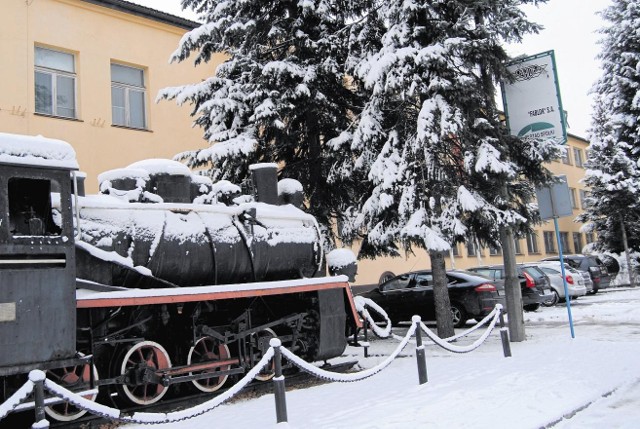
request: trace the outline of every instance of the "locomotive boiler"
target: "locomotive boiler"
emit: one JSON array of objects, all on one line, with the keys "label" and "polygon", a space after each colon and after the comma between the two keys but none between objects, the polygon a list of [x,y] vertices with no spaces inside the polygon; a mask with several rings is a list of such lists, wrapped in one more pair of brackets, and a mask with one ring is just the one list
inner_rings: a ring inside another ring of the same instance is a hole
[{"label": "locomotive boiler", "polygon": [[[0,401],[23,381],[25,373],[37,367],[72,390],[83,391],[94,384],[100,394],[88,389],[86,396],[109,404],[146,406],[157,402],[167,394],[181,394],[189,389],[209,393],[219,390],[230,377],[242,375],[267,351],[269,339],[277,335],[288,348],[311,362],[339,356],[345,348],[347,326],[359,324],[349,286],[345,277],[325,277],[325,264],[320,232],[314,218],[300,209],[302,199],[299,187],[279,186],[274,163],[251,165],[253,188],[249,193],[228,182],[214,182],[194,174],[181,163],[165,160],[147,160],[99,175],[100,195],[84,196],[73,149],[64,142],[37,137],[0,134],[0,248]],[[83,412],[66,403],[49,406],[46,413],[59,420],[77,419]],[[274,374],[267,368],[256,379],[269,380]]]}]

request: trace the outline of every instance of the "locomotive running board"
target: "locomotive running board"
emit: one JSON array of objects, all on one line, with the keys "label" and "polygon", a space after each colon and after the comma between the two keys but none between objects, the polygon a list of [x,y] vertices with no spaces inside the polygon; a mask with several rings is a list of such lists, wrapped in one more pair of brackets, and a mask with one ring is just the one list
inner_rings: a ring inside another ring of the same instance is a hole
[{"label": "locomotive running board", "polygon": [[77,289],[76,293],[77,303],[77,308],[97,308],[131,306],[167,304],[177,304],[189,302],[208,301],[243,298],[252,298],[258,296],[269,296],[296,293],[311,292],[334,289],[342,289],[347,296],[353,318],[359,325],[360,321],[354,304],[352,291],[346,276],[337,276],[333,277],[309,278],[304,279],[249,283],[228,285],[218,285],[172,288],[130,289],[124,290],[100,292],[84,289]]}]

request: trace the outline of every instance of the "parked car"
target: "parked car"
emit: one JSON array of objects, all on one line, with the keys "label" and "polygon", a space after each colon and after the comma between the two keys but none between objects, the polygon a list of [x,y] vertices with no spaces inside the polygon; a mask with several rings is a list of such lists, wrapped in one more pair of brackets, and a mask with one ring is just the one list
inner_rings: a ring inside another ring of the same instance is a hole
[{"label": "parked car", "polygon": [[[518,276],[520,283],[523,306],[524,311],[534,311],[538,309],[542,303],[554,298],[548,279],[544,273],[533,265],[527,264],[518,264],[516,267]],[[492,265],[488,266],[482,266],[470,268],[467,270],[484,275],[495,281],[499,287],[504,287],[505,275],[504,265]]]},{"label": "parked car", "polygon": [[[603,289],[609,287],[611,280],[611,278],[606,267],[598,257],[590,255],[574,254],[563,256],[565,263],[574,268],[580,271],[588,272],[593,282],[593,288],[591,293],[595,294],[599,289]],[[559,256],[545,258],[541,261],[559,261]]]},{"label": "parked car", "polygon": [[[387,280],[375,289],[360,295],[374,300],[388,315],[393,324],[411,320],[413,315],[420,315],[423,320],[436,320],[433,287],[433,278],[431,270],[423,270],[399,275]],[[448,288],[454,327],[462,327],[470,318],[481,319],[492,311],[497,303],[505,305],[504,298],[498,291],[495,283],[486,277],[470,272],[459,270],[447,270]]]},{"label": "parked car", "polygon": [[[556,305],[560,301],[565,299],[565,293],[564,284],[560,262],[553,261],[539,262],[536,266],[545,273],[549,279],[553,294],[553,299],[543,302],[542,304],[549,307]],[[580,271],[576,270],[565,264],[564,271],[567,287],[567,291],[570,299],[574,299],[586,295],[587,291],[584,280]]]}]

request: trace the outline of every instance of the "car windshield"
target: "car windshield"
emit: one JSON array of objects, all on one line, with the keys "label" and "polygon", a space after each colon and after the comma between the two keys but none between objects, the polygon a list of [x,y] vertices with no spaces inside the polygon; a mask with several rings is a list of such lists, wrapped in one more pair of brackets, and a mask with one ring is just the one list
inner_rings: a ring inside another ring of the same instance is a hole
[{"label": "car windshield", "polygon": [[404,289],[410,286],[411,276],[406,274],[395,277],[379,286],[381,291],[388,291]]},{"label": "car windshield", "polygon": [[544,273],[556,275],[560,275],[560,271],[557,270],[552,268],[546,267],[540,267],[540,268]]},{"label": "car windshield", "polygon": [[523,267],[523,271],[534,277],[539,278],[544,276],[544,274],[539,268],[531,266],[527,266],[529,267]]},{"label": "car windshield", "polygon": [[480,275],[487,278],[491,280],[498,280],[502,278],[502,272],[503,271],[492,268],[488,268],[483,267],[479,268],[473,268],[469,270],[475,275]]},{"label": "car windshield", "polygon": [[491,275],[490,270],[480,269],[476,270],[478,271],[462,270],[456,270],[456,272],[476,277],[480,277],[485,278],[489,280],[493,280],[493,276]]},{"label": "car windshield", "polygon": [[565,262],[573,268],[579,268],[580,264],[580,262],[573,259],[565,259]]}]

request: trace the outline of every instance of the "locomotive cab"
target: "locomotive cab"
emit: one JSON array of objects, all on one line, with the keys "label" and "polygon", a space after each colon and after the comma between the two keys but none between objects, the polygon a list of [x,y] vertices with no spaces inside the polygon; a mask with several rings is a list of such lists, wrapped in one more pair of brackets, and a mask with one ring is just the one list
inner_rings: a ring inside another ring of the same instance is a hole
[{"label": "locomotive cab", "polygon": [[[0,376],[22,373],[35,368],[43,369],[43,361],[50,367],[59,366],[74,357],[76,349],[75,294],[75,257],[71,200],[72,189],[71,173],[76,167],[74,150],[63,142],[37,137],[15,136],[0,133],[0,233]],[[52,211],[54,204],[59,209]]]}]

